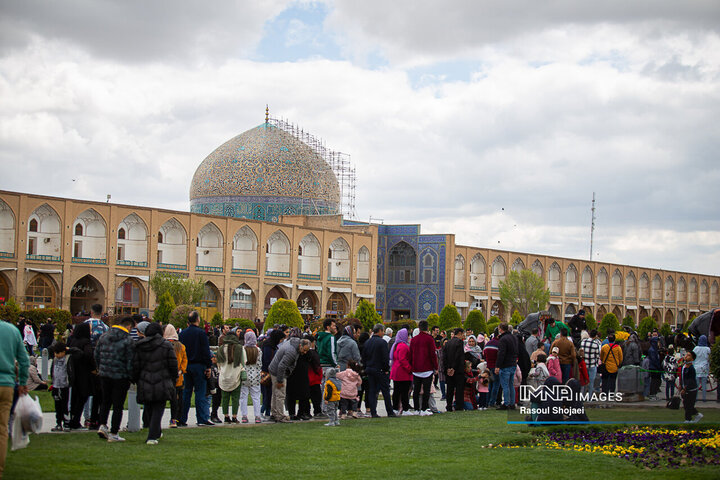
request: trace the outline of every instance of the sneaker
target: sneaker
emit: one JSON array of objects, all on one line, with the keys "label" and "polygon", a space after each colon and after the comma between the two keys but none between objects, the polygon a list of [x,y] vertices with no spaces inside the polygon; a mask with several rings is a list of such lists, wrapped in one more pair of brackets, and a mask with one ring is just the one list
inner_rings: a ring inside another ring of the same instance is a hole
[{"label": "sneaker", "polygon": [[696,423],[700,421],[703,417],[703,415],[702,413],[698,413],[692,420],[691,423]]},{"label": "sneaker", "polygon": [[357,412],[351,412],[350,415],[352,418],[357,419],[358,417],[358,416]]},{"label": "sneaker", "polygon": [[123,442],[126,440],[122,437],[121,437],[117,434],[109,434],[108,437],[108,442],[112,443],[115,442]]},{"label": "sneaker", "polygon": [[158,445],[158,440],[152,439],[148,440],[146,442],[147,445]]},{"label": "sneaker", "polygon": [[171,418],[169,426],[171,428],[178,428],[178,422],[176,420],[172,420]]},{"label": "sneaker", "polygon": [[207,420],[209,421],[202,422],[198,422],[197,425],[200,426],[213,426],[216,424],[211,421]]},{"label": "sneaker", "polygon": [[210,422],[220,424],[218,423],[222,423],[222,422],[217,415],[213,415],[215,416],[211,416],[210,421]]},{"label": "sneaker", "polygon": [[240,422],[237,417],[232,417],[231,419],[231,423],[234,424],[239,424]]},{"label": "sneaker", "polygon": [[329,423],[324,424],[324,426],[328,426],[330,427],[335,426],[335,423],[331,422],[327,422]]},{"label": "sneaker", "polygon": [[433,414],[433,412],[432,411],[428,409],[429,410],[421,411],[419,415],[422,416],[432,416]]},{"label": "sneaker", "polygon": [[[242,419],[242,423],[245,424],[249,423],[248,417],[247,416],[243,416]],[[256,417],[255,421],[257,421],[254,423],[261,423],[257,420],[261,420],[260,419]]]},{"label": "sneaker", "polygon": [[[411,410],[407,410],[409,411],[403,411],[401,415],[402,416],[412,416],[417,415]],[[396,414],[397,416],[397,413]]]},{"label": "sneaker", "polygon": [[65,431],[62,425],[57,425],[50,430],[53,432],[63,432]]},{"label": "sneaker", "polygon": [[[232,419],[228,416],[225,416],[224,419],[224,423],[228,424],[232,423],[231,420]],[[220,422],[216,422],[214,423],[218,423]]]},{"label": "sneaker", "polygon": [[[254,422],[256,423],[254,424],[259,424],[263,423],[263,420],[261,418],[257,417],[256,417]],[[244,421],[243,423],[245,423]]]},{"label": "sneaker", "polygon": [[276,423],[293,423],[293,422],[289,417],[285,416],[281,418],[276,420]]},{"label": "sneaker", "polygon": [[98,429],[97,433],[100,439],[109,439],[109,434],[108,429],[106,425],[101,425]]},{"label": "sneaker", "polygon": [[509,407],[507,405],[503,404],[498,407],[497,406],[497,410],[508,410]]},{"label": "sneaker", "polygon": [[340,425],[339,421],[337,421],[332,425],[335,426],[340,426]]},{"label": "sneaker", "polygon": [[185,422],[183,422],[177,421],[176,423],[177,427],[186,427],[189,425]]}]

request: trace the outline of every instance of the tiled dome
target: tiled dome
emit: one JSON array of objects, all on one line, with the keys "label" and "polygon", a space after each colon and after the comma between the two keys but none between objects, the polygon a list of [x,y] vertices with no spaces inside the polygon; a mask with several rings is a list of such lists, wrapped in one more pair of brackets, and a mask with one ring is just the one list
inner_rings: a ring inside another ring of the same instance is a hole
[{"label": "tiled dome", "polygon": [[290,134],[268,123],[264,123],[229,140],[206,157],[194,174],[190,189],[191,212],[276,221],[281,214],[335,214],[339,212],[340,195],[338,182],[330,166],[307,145]]}]

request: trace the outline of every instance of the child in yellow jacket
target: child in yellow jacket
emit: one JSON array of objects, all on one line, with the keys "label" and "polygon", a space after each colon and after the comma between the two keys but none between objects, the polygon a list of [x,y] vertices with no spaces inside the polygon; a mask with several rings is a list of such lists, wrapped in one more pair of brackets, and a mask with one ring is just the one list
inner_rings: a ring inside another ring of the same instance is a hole
[{"label": "child in yellow jacket", "polygon": [[341,381],[336,377],[337,369],[331,368],[326,371],[325,380],[324,402],[326,405],[326,412],[329,417],[329,422],[324,425],[326,426],[339,426],[338,413],[338,407],[340,399]]}]

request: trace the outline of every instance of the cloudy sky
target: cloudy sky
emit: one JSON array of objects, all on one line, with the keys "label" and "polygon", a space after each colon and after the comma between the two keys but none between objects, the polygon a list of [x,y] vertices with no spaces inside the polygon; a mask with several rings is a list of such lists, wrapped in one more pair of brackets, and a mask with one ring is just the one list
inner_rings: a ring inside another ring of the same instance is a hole
[{"label": "cloudy sky", "polygon": [[0,189],[102,201],[110,193],[114,202],[187,210],[190,179],[199,163],[222,142],[263,122],[266,103],[274,116],[287,118],[325,140],[328,146],[351,155],[358,172],[357,209],[359,220],[382,219],[386,223],[422,223],[424,233],[455,233],[462,244],[582,258],[589,256],[590,208],[593,191],[597,198],[595,260],[720,275],[720,4],[715,0],[555,1],[433,1],[423,0],[231,1],[11,0],[0,3]]}]

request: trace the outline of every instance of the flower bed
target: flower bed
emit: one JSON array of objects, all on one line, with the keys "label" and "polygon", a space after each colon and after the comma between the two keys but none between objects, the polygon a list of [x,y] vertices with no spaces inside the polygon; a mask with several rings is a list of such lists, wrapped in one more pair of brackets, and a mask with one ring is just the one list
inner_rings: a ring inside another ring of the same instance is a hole
[{"label": "flower bed", "polygon": [[642,467],[651,468],[666,467],[675,468],[683,466],[720,465],[720,429],[705,430],[653,429],[645,427],[612,431],[552,431],[539,434],[530,443],[490,446],[490,448],[541,448],[580,452],[598,453],[627,459]]}]

